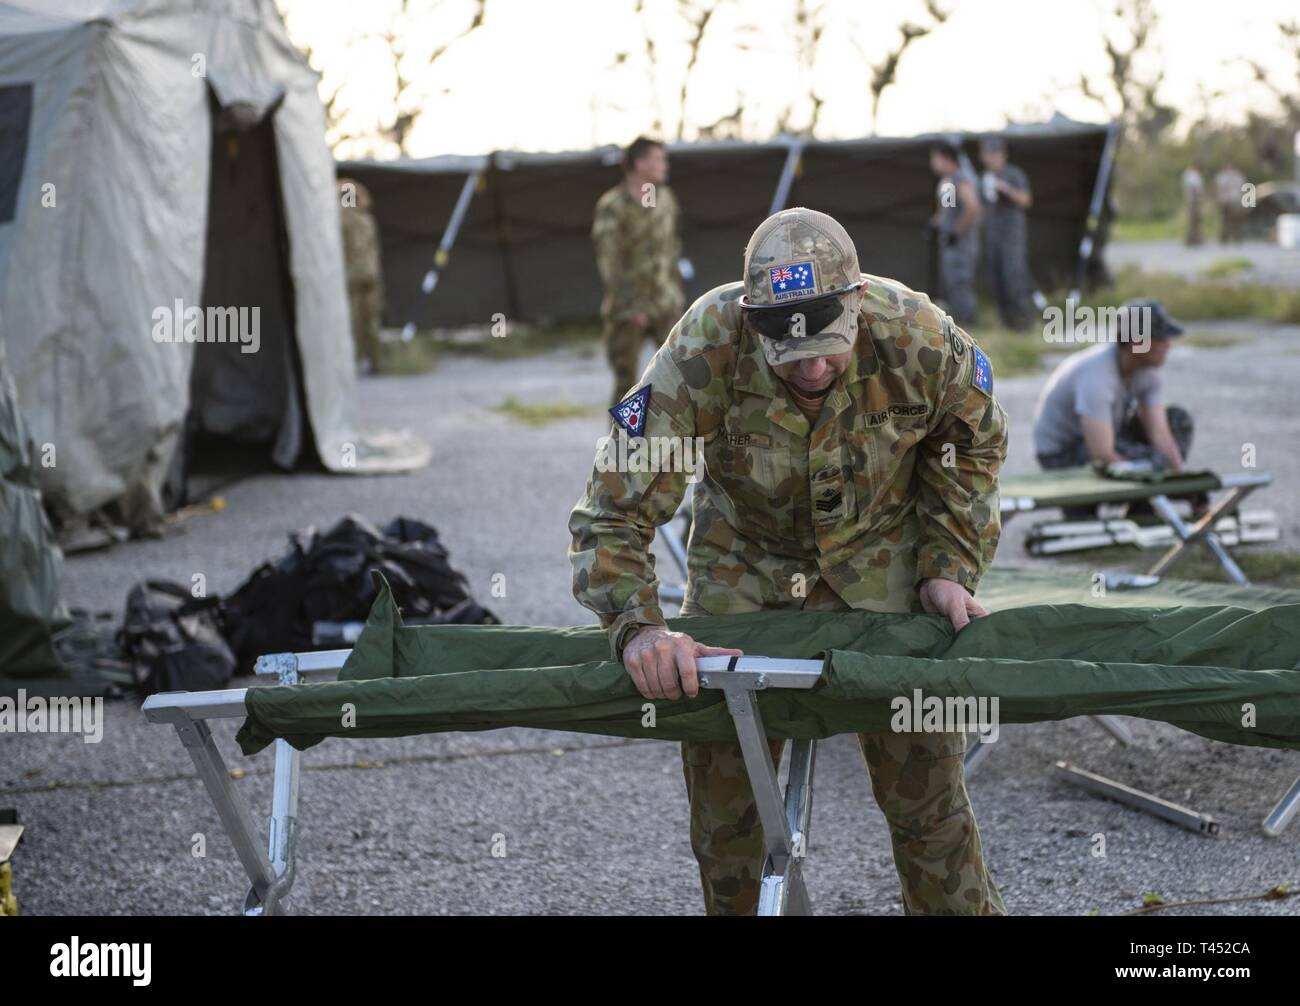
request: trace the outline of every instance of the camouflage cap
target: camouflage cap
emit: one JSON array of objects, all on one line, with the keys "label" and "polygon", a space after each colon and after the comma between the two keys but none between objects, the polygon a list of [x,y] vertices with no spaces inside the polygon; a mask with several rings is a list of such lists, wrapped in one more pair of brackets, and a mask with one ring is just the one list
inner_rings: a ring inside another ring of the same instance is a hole
[{"label": "camouflage cap", "polygon": [[803,359],[849,352],[855,344],[858,326],[856,288],[862,281],[855,246],[844,228],[829,215],[805,208],[791,208],[771,216],[758,227],[749,240],[744,257],[744,294],[741,304],[751,322],[764,310],[787,316],[806,306],[808,320],[835,307],[827,301],[838,300],[844,309],[825,326],[809,324],[809,334],[792,334],[784,338],[759,335],[766,359],[772,366]]}]

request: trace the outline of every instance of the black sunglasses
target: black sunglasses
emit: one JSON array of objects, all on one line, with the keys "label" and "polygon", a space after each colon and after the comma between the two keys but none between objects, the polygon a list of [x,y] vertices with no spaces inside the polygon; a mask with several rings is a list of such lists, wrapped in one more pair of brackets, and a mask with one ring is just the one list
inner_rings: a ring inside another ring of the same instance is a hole
[{"label": "black sunglasses", "polygon": [[854,290],[855,285],[814,298],[781,305],[749,305],[742,302],[741,307],[751,325],[760,335],[773,340],[784,340],[788,338],[813,335],[823,330],[843,314],[845,306],[843,295]]}]

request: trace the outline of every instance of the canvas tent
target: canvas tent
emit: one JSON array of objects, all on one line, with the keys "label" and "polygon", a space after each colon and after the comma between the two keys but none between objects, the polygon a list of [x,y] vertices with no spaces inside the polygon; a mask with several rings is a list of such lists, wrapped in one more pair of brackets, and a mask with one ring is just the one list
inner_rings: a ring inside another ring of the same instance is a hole
[{"label": "canvas tent", "polygon": [[[370,190],[382,238],[388,325],[426,327],[486,323],[496,311],[523,321],[542,322],[590,318],[597,313],[602,293],[589,235],[593,209],[598,196],[620,179],[619,150],[608,149],[550,154],[499,152],[487,156],[342,162],[338,173],[361,180]],[[785,206],[806,205],[835,215],[854,238],[863,271],[891,276],[924,290],[935,286],[925,224],[934,207],[936,182],[928,168],[927,149],[934,136],[823,142],[782,138],[762,144],[731,141],[671,145],[671,184],[683,209],[683,249],[695,269],[688,296],[739,278],[743,247],[753,229],[771,212]],[[1112,126],[1077,123],[1059,117],[1048,123],[1004,129],[1011,159],[1027,171],[1036,196],[1029,218],[1030,263],[1042,288],[1079,286],[1085,265],[1101,252],[1094,233],[1104,224],[1116,133]],[[963,137],[964,148],[975,159],[978,136]]]},{"label": "canvas tent", "polygon": [[368,438],[357,431],[353,414],[354,368],[334,177],[315,74],[291,44],[271,0],[45,0],[37,11],[0,0],[0,325],[24,414],[37,445],[52,445],[54,462],[37,468],[46,497],[58,511],[79,514],[116,502],[132,522],[158,514],[161,487],[186,432],[262,446],[284,467],[315,456],[330,470],[353,472],[410,468],[426,462],[428,451],[408,438]]},{"label": "canvas tent", "polygon": [[0,341],[0,695],[8,678],[26,678],[57,671],[60,666],[53,644],[53,635],[69,619],[61,599],[61,554],[54,541],[34,479],[35,462],[28,433],[18,408],[17,393],[6,364],[4,346]]}]

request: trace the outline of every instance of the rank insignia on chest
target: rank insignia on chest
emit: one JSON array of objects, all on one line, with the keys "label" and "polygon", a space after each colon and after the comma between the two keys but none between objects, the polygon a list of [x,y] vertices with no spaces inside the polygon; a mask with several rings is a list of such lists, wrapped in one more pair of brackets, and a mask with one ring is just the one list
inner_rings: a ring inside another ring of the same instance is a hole
[{"label": "rank insignia on chest", "polygon": [[973,363],[970,383],[988,395],[992,395],[993,377],[991,364],[985,353],[976,346],[973,351]]},{"label": "rank insignia on chest", "polygon": [[618,426],[634,437],[643,436],[652,386],[645,385],[620,402],[608,411]]}]

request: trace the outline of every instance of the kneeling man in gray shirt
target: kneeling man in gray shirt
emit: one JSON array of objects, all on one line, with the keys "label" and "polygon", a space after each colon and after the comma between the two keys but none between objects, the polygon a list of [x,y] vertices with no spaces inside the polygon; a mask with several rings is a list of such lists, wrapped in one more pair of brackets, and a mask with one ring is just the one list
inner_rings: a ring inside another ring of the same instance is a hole
[{"label": "kneeling man in gray shirt", "polygon": [[1184,331],[1156,300],[1135,300],[1123,304],[1121,322],[1113,340],[1070,355],[1050,376],[1038,400],[1033,419],[1034,449],[1043,469],[1074,467],[1091,463],[1106,464],[1127,460],[1144,460],[1171,471],[1181,471],[1192,440],[1191,415],[1177,406],[1165,407],[1160,369],[1168,354],[1172,339]]}]

